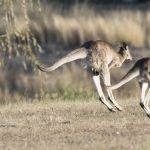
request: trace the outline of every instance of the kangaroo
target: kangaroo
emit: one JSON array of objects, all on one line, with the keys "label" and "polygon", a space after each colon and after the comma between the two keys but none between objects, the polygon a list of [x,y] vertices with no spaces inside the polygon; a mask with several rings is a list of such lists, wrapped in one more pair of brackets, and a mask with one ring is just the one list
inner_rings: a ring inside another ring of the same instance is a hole
[{"label": "kangaroo", "polygon": [[[110,111],[115,111],[115,110],[111,104],[109,104],[105,97],[101,87],[101,84],[100,79],[103,79],[105,85],[109,86],[110,84],[110,74],[109,69],[113,68],[114,67],[121,67],[123,63],[126,59],[131,60],[132,58],[128,47],[126,43],[123,42],[118,52],[115,51],[113,47],[109,43],[100,40],[94,41],[85,42],[83,45],[76,49],[71,52],[64,57],[59,60],[51,66],[50,67],[46,67],[42,65],[37,65],[37,66],[41,71],[48,72],[52,71],[66,63],[79,59],[86,59],[87,69],[90,73],[91,74],[97,90],[100,97],[100,99],[107,107]],[[111,90],[107,90],[109,98],[116,108],[121,111],[122,109],[115,100],[115,99]]]},{"label": "kangaroo", "polygon": [[150,96],[150,57],[147,57],[143,58],[137,61],[134,65],[122,79],[116,84],[108,87],[108,89],[112,89],[110,90],[116,89],[120,87],[125,84],[131,80],[136,77],[138,77],[139,84],[141,89],[141,97],[140,104],[141,106],[145,111],[148,117],[150,117],[150,110],[149,106]]}]

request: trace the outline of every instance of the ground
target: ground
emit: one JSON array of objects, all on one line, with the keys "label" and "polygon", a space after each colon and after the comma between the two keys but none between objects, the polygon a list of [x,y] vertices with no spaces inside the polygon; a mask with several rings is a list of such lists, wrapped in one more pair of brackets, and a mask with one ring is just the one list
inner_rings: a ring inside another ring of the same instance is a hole
[{"label": "ground", "polygon": [[107,110],[99,101],[94,100],[84,101],[77,101],[37,102],[28,103],[12,104],[8,104],[0,107],[0,149],[15,149],[22,150],[26,149],[49,150],[81,150],[79,149],[86,150],[105,150],[112,149],[117,150],[123,149],[146,150],[150,149],[150,118],[148,118],[140,107],[138,102],[136,101],[131,102],[131,100],[119,101],[123,107],[123,112],[112,113]]}]

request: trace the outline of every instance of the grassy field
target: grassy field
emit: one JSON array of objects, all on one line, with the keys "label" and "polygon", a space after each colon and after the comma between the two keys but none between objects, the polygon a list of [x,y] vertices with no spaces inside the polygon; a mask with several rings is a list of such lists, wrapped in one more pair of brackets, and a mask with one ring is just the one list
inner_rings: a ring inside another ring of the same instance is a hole
[{"label": "grassy field", "polygon": [[57,102],[45,101],[29,103],[9,104],[0,106],[0,149],[10,149],[23,150],[27,149],[48,150],[72,150],[76,149],[89,150],[102,150],[111,149],[118,150],[122,149],[145,150],[149,150],[150,146],[150,120],[139,106],[139,102],[136,100],[118,100],[122,105],[124,109],[122,112],[111,113],[98,101],[93,98],[87,100],[83,99],[72,101],[66,101],[58,100]]}]

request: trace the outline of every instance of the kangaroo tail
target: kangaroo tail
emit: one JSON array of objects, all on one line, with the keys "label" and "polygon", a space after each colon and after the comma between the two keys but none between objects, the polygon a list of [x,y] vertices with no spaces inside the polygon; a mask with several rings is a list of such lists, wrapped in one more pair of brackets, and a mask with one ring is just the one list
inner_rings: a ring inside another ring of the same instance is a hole
[{"label": "kangaroo tail", "polygon": [[127,74],[116,84],[108,87],[109,89],[113,90],[118,88],[125,84],[131,80],[139,75],[139,71],[138,68],[134,67],[130,70],[129,70]]},{"label": "kangaroo tail", "polygon": [[80,47],[80,48],[74,50],[68,54],[64,57],[59,60],[51,66],[50,67],[46,67],[42,65],[37,65],[38,69],[42,70],[40,71],[48,72],[52,71],[61,66],[62,66],[62,65],[75,60],[79,59],[83,59],[87,57],[87,52],[85,48],[84,47]]}]

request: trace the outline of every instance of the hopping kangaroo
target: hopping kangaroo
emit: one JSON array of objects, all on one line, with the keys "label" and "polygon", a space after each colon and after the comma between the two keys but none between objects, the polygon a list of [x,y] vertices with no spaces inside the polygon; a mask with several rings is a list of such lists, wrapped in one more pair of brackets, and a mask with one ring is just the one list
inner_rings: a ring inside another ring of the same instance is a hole
[{"label": "hopping kangaroo", "polygon": [[141,90],[141,97],[140,104],[141,106],[145,111],[149,118],[150,116],[150,110],[149,106],[150,96],[150,57],[145,57],[147,58],[143,58],[137,61],[135,64],[121,80],[116,84],[112,86],[108,87],[108,89],[112,89],[110,90],[116,89],[120,87],[131,80],[136,77],[138,77],[139,83]]},{"label": "hopping kangaroo", "polygon": [[[49,67],[45,67],[42,65],[37,65],[38,68],[42,71],[47,72],[52,71],[64,64],[78,59],[86,59],[87,69],[92,75],[96,88],[100,97],[100,99],[107,107],[110,111],[115,111],[115,110],[111,104],[107,101],[102,90],[101,85],[100,78],[103,79],[105,85],[109,86],[110,84],[110,74],[109,69],[113,67],[121,67],[123,63],[126,59],[132,59],[130,52],[126,43],[122,43],[122,44],[118,52],[116,52],[110,44],[106,42],[99,40],[95,41],[90,41],[83,44],[83,45],[69,53],[69,54],[59,60],[53,65]],[[109,98],[114,105],[118,110],[122,110],[122,109],[115,100],[115,99],[111,90],[109,89],[107,90]]]}]

